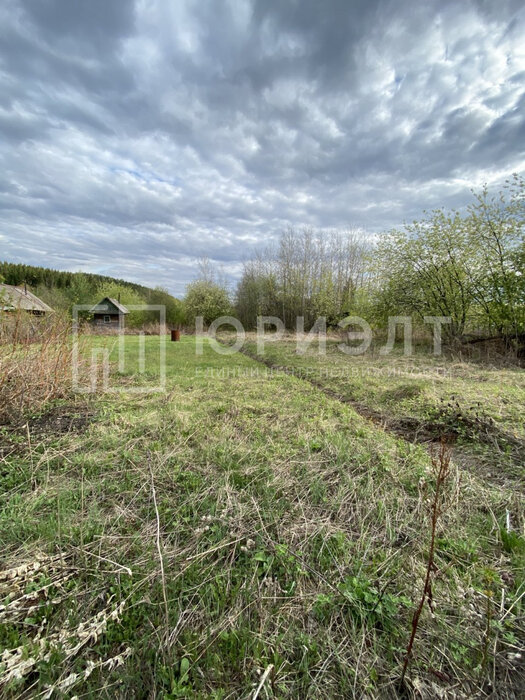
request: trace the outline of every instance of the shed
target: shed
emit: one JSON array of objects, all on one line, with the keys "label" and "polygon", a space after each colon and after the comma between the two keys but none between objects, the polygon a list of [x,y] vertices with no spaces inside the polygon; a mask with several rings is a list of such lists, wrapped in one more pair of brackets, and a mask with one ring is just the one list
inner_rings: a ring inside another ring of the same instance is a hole
[{"label": "shed", "polygon": [[125,316],[129,313],[128,309],[117,300],[107,297],[105,297],[89,311],[93,314],[93,324],[97,327],[108,329],[123,329]]},{"label": "shed", "polygon": [[42,316],[54,310],[34,294],[28,290],[26,284],[22,287],[0,284],[0,311],[14,312],[19,309],[23,310],[35,316]]}]

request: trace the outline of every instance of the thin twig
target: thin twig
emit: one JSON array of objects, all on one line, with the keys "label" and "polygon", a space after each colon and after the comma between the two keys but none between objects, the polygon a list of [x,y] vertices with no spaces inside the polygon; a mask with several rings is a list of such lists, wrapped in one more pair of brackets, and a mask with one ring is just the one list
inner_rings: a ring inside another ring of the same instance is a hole
[{"label": "thin twig", "polygon": [[412,621],[412,629],[410,639],[407,648],[402,672],[400,680],[400,687],[403,686],[406,673],[411,656],[421,614],[426,600],[428,600],[430,607],[432,603],[431,576],[434,566],[435,539],[438,519],[441,513],[440,506],[440,501],[441,489],[449,472],[450,456],[445,442],[442,441],[438,458],[432,456],[432,462],[436,472],[436,482],[434,498],[432,506],[431,529],[431,535],[425,580],[423,590],[419,604],[414,614]]},{"label": "thin twig", "polygon": [[[132,570],[128,567],[117,562],[109,558],[99,555],[84,548],[78,548],[71,545],[72,549],[79,551],[83,553],[85,558],[88,555],[97,559],[114,565],[120,568],[118,572],[119,574],[122,570],[130,576],[132,576]],[[107,572],[110,573],[115,573],[113,572]]]},{"label": "thin twig", "polygon": [[266,669],[254,694],[252,700],[256,700],[268,677],[272,671],[274,667],[271,663]]},{"label": "thin twig", "polygon": [[31,469],[31,489],[35,489],[35,477],[34,464],[32,447],[29,424],[30,423],[26,422],[26,427],[28,447]]},{"label": "thin twig", "polygon": [[168,636],[169,630],[169,612],[166,588],[166,583],[162,550],[161,543],[160,522],[160,518],[157,503],[153,472],[151,466],[151,462],[148,457],[148,467],[150,472],[152,497],[156,516],[156,545],[158,553],[160,566],[162,589],[166,622],[166,633]]}]

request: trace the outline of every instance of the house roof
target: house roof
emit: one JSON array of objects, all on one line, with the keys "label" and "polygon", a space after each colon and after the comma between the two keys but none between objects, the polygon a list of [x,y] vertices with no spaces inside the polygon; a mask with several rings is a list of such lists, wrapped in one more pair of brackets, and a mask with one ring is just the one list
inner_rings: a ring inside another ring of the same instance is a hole
[{"label": "house roof", "polygon": [[123,305],[118,301],[113,298],[106,297],[103,299],[90,309],[90,313],[106,313],[111,311],[111,304],[120,314],[128,314],[129,310]]},{"label": "house roof", "polygon": [[54,310],[46,304],[31,292],[23,287],[18,287],[4,284],[0,284],[0,310],[7,311],[12,311],[19,308],[24,310],[46,312],[51,312]]}]

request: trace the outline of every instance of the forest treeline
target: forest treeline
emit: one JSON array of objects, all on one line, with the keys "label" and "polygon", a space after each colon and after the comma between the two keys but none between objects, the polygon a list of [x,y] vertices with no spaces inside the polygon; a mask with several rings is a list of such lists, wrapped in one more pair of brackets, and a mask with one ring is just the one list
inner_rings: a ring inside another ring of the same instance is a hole
[{"label": "forest treeline", "polygon": [[486,189],[474,194],[471,205],[463,213],[438,209],[428,213],[420,220],[372,238],[355,231],[326,233],[307,229],[289,229],[282,234],[278,243],[246,262],[235,294],[229,300],[226,288],[207,273],[189,286],[185,301],[188,319],[202,314],[207,324],[216,317],[230,313],[238,317],[246,328],[255,328],[257,315],[278,316],[293,331],[298,316],[303,316],[306,329],[320,316],[325,316],[328,327],[348,316],[360,316],[376,329],[387,329],[389,316],[410,316],[413,324],[425,327],[425,317],[447,317],[451,321],[442,328],[447,340],[477,336],[496,336],[509,340],[523,338],[525,331],[525,252],[524,235],[525,188],[523,178],[515,175],[495,196]]},{"label": "forest treeline", "polygon": [[[375,329],[387,329],[389,317],[410,315],[413,325],[425,327],[425,317],[447,317],[451,321],[442,327],[445,339],[452,340],[478,336],[496,336],[523,346],[525,335],[525,245],[523,233],[525,218],[525,180],[516,174],[499,193],[492,194],[486,188],[473,195],[472,204],[463,212],[437,209],[400,229],[369,238],[359,231],[316,231],[310,228],[285,230],[276,244],[246,261],[235,292],[208,261],[201,261],[197,278],[189,284],[183,301],[176,300],[163,288],[150,289],[134,283],[93,274],[65,272],[5,262],[0,264],[0,280],[16,285],[27,283],[35,293],[53,308],[67,310],[74,304],[95,303],[104,296],[120,298],[123,304],[164,304],[168,324],[195,328],[195,317],[202,316],[206,326],[221,316],[232,315],[239,319],[247,330],[256,328],[257,316],[275,316],[282,320],[288,330],[295,330],[297,317],[302,317],[307,331],[319,317],[324,317],[329,328],[348,316],[362,317]],[[135,313],[127,318],[128,325],[138,325],[154,319],[155,313]]]},{"label": "forest treeline", "polygon": [[[27,284],[31,291],[56,311],[70,312],[74,304],[84,305],[95,304],[106,296],[121,300],[124,305],[164,305],[166,309],[166,320],[171,325],[179,325],[183,320],[183,304],[161,287],[152,289],[132,282],[91,273],[60,271],[37,266],[6,262],[0,262],[0,282],[16,286]],[[160,315],[155,311],[134,311],[127,318],[127,325],[139,326],[145,323],[158,321]]]}]

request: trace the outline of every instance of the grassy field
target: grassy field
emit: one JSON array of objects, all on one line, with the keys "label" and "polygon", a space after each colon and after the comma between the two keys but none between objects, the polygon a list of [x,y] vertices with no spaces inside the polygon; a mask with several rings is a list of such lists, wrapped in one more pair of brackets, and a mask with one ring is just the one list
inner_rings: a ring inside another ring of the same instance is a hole
[{"label": "grassy field", "polygon": [[[349,402],[359,411],[387,429],[411,440],[422,442],[438,439],[445,435],[453,442],[468,468],[475,470],[489,480],[513,487],[525,487],[525,470],[523,466],[525,450],[525,371],[515,366],[505,367],[433,356],[427,350],[405,358],[399,349],[388,355],[382,355],[377,351],[350,358],[339,349],[340,340],[327,339],[325,355],[320,353],[317,341],[301,352],[295,339],[289,338],[276,343],[270,341],[266,343],[262,360],[271,366],[287,369],[343,401]],[[243,350],[257,358],[256,341],[249,337]]]},{"label": "grassy field", "polygon": [[[17,428],[2,429],[0,459],[0,549],[4,561],[0,573],[0,697],[187,698],[454,698],[523,696],[524,591],[525,545],[519,459],[524,398],[523,372],[425,359],[406,359],[371,356],[351,360],[330,347],[327,356],[297,355],[290,341],[267,346],[266,362],[287,369],[277,372],[245,355],[221,356],[205,344],[203,356],[196,356],[194,337],[166,345],[166,391],[139,392],[158,384],[158,338],[145,338],[145,371],[139,374],[139,337],[127,336],[124,372],[112,371],[113,393],[80,396],[55,404]],[[451,470],[443,488],[432,579],[432,599],[424,606],[404,686],[399,680],[428,561],[431,511],[436,483],[429,442],[442,432],[456,437]],[[89,338],[89,344],[104,343],[116,361],[115,339]],[[378,371],[379,366],[400,368],[394,377]],[[443,364],[446,374],[435,373],[436,364]]]}]

